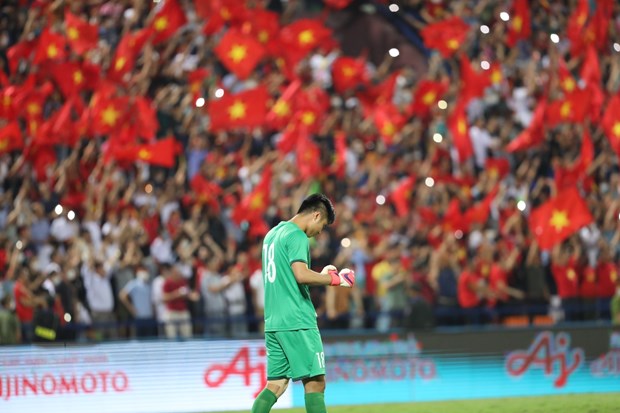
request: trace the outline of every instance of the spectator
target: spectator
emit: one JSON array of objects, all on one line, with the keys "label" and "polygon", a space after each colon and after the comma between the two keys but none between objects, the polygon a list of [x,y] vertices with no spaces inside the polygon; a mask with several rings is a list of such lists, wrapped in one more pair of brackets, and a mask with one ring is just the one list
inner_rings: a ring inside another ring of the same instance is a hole
[{"label": "spectator", "polygon": [[227,303],[224,294],[224,290],[229,287],[232,282],[232,278],[225,278],[220,272],[222,264],[222,258],[219,256],[213,256],[208,260],[207,265],[201,276],[201,291],[204,301],[206,321],[205,332],[210,335],[223,337],[226,333]]},{"label": "spectator", "polygon": [[13,305],[11,296],[6,295],[0,299],[0,345],[13,345],[21,343],[21,327],[19,319],[14,313],[12,307]]},{"label": "spectator", "polygon": [[100,259],[96,258],[82,264],[81,273],[86,291],[87,302],[90,313],[97,335],[100,339],[115,339],[117,336],[116,323],[116,317],[114,313],[115,302],[111,280],[113,273],[112,269],[109,264],[107,265]]},{"label": "spectator", "polygon": [[153,306],[151,300],[152,296],[150,282],[150,276],[147,269],[143,267],[137,267],[135,274],[135,278],[128,282],[122,289],[119,294],[119,300],[128,310],[132,317],[135,331],[135,336],[139,338],[146,338],[156,336],[156,322],[154,315]]},{"label": "spectator", "polygon": [[406,279],[402,265],[400,262],[400,250],[393,244],[388,247],[385,259],[377,263],[372,270],[372,277],[377,282],[378,286],[377,298],[379,302],[380,313],[377,323],[377,330],[384,332],[391,328],[400,326],[399,320],[402,320],[402,314],[406,306],[406,290],[404,287]]},{"label": "spectator", "polygon": [[181,338],[192,338],[192,326],[190,314],[188,308],[188,300],[192,301],[196,301],[199,297],[197,293],[189,288],[188,281],[182,275],[180,269],[175,264],[169,268],[169,274],[165,279],[163,286],[163,291],[162,300],[166,305],[165,334],[168,339]]}]

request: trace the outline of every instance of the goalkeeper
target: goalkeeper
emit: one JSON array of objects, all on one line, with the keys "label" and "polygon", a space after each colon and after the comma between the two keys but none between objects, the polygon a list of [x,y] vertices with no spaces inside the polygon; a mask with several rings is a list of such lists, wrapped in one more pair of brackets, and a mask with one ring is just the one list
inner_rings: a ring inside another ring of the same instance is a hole
[{"label": "goalkeeper", "polygon": [[317,326],[316,313],[310,297],[309,286],[331,285],[351,288],[355,281],[353,270],[343,269],[339,273],[334,265],[327,265],[320,273],[310,270],[310,256],[308,239],[317,235],[328,225],[333,223],[335,216],[334,208],[330,200],[323,194],[313,194],[303,201],[296,215],[288,221],[280,223],[269,231],[263,242],[262,257],[262,266],[265,296],[264,316],[265,320],[265,336],[267,355],[267,384],[253,404],[252,413],[268,413],[281,395],[285,392],[290,379],[302,381],[305,389],[305,404],[307,413],[327,413],[324,398],[325,384],[325,358],[320,334]]}]

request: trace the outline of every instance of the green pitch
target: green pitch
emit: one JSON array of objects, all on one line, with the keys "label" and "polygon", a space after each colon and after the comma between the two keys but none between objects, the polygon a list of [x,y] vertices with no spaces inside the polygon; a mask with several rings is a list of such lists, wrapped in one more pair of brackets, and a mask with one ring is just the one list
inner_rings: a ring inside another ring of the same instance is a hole
[{"label": "green pitch", "polygon": [[[433,402],[398,404],[382,404],[358,406],[348,406],[328,407],[328,413],[462,413],[584,413],[603,413],[620,411],[620,393],[606,393],[604,394],[588,394],[553,396],[472,400],[441,402]],[[272,413],[304,413],[305,409],[273,409]],[[244,413],[249,412],[249,408]]]}]

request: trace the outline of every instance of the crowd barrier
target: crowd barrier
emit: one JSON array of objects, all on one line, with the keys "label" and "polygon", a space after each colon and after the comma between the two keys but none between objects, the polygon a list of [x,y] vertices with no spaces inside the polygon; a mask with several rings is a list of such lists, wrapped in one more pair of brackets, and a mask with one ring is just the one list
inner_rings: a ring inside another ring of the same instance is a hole
[{"label": "crowd barrier", "polygon": [[[326,396],[327,405],[383,403],[573,393],[620,392],[620,328],[591,325],[559,328],[487,329],[421,332],[412,334],[341,336],[326,334],[324,339],[328,386]],[[79,345],[16,346],[0,348],[0,412],[15,413],[43,411],[47,413],[162,413],[249,410],[255,396],[265,384],[265,352],[262,340],[209,340],[165,341],[161,340]],[[278,402],[276,408],[301,407],[304,403],[302,386],[295,383]]]}]

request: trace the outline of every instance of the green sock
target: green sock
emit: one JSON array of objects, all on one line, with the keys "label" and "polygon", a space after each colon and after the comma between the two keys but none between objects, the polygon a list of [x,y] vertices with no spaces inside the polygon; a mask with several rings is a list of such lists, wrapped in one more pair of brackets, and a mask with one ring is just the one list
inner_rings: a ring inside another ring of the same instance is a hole
[{"label": "green sock", "polygon": [[252,408],[251,413],[270,413],[272,406],[276,403],[277,399],[276,395],[270,390],[265,388],[258,396],[255,400]]},{"label": "green sock", "polygon": [[307,413],[328,413],[325,405],[324,397],[324,393],[305,393],[305,404]]}]

